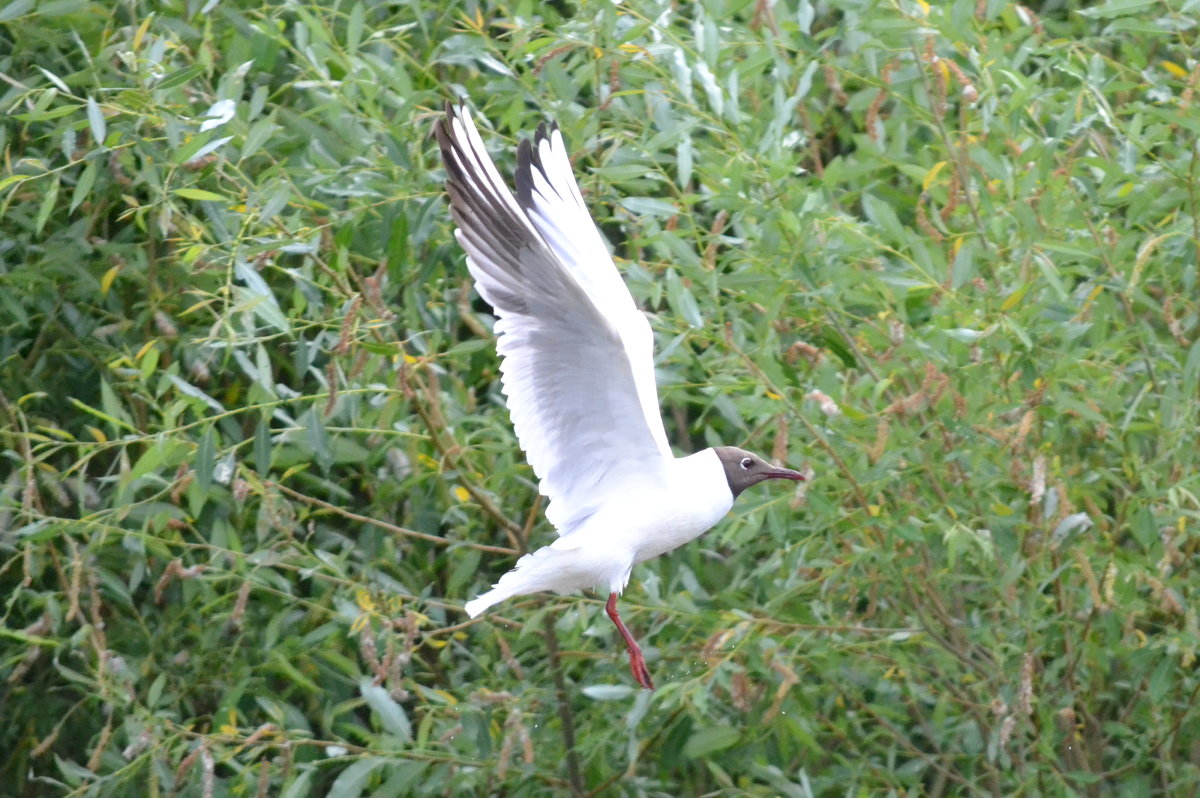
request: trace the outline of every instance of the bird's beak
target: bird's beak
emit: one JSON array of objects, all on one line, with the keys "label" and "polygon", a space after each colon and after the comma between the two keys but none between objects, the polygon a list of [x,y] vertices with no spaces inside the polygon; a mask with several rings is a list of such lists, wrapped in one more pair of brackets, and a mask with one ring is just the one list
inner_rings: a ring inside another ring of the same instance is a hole
[{"label": "bird's beak", "polygon": [[787,479],[797,481],[806,481],[806,477],[798,471],[784,468],[773,468],[766,472],[766,478],[771,479]]}]

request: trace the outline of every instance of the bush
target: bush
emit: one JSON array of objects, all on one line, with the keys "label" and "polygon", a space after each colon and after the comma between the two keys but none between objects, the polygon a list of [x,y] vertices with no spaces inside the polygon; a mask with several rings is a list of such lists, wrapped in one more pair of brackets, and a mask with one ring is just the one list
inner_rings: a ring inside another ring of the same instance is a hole
[{"label": "bush", "polygon": [[[1198,338],[1195,8],[1137,0],[1087,4],[794,2],[458,3],[13,0],[0,8],[4,167],[0,175],[0,412],[5,455],[0,502],[2,781],[13,795],[496,795],[1193,794],[1200,783],[1196,589],[1200,515],[1200,342]],[[729,519],[695,543],[637,569],[621,607],[644,644],[659,690],[635,691],[621,647],[595,597],[526,597],[471,623],[460,606],[508,568],[517,549],[552,538],[501,401],[488,309],[473,293],[451,231],[431,127],[445,100],[464,96],[477,111],[502,170],[511,173],[516,141],[547,117],[561,124],[588,202],[657,338],[660,393],[670,439],[683,452],[720,442],[747,445],[816,474],[798,493],[774,484],[743,496]]]}]

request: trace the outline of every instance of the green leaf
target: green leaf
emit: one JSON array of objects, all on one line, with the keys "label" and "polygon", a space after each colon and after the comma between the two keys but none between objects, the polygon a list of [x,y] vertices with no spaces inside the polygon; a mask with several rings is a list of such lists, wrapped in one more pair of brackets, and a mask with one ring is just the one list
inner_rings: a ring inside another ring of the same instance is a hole
[{"label": "green leaf", "polygon": [[682,317],[692,328],[702,328],[704,324],[696,299],[690,290],[684,284],[674,269],[668,269],[666,273],[667,291],[668,302],[674,312]]},{"label": "green leaf", "polygon": [[881,228],[887,235],[888,240],[892,242],[899,242],[905,238],[903,228],[895,212],[889,203],[870,194],[864,194],[862,198],[863,210],[868,219]]},{"label": "green leaf", "polygon": [[39,65],[35,66],[58,90],[66,94],[70,94],[71,92],[70,88],[58,76]]},{"label": "green leaf", "polygon": [[1078,10],[1081,16],[1105,19],[1144,13],[1149,9],[1159,6],[1156,0],[1110,0],[1106,2]]},{"label": "green leaf", "polygon": [[240,158],[245,159],[257,153],[272,137],[280,129],[270,116],[258,121],[251,126],[241,147]]},{"label": "green leaf", "polygon": [[34,229],[37,234],[41,234],[49,217],[55,206],[59,191],[59,181],[57,175],[51,175],[49,179],[49,184],[42,198],[35,221]]},{"label": "green leaf", "polygon": [[737,744],[741,738],[741,734],[735,727],[719,724],[700,729],[690,736],[683,748],[684,757],[695,759],[708,756],[718,751],[729,748]]},{"label": "green leaf", "polygon": [[355,759],[351,764],[342,771],[329,787],[328,795],[340,798],[359,798],[367,787],[373,773],[385,764],[385,760],[373,757]]},{"label": "green leaf", "polygon": [[24,15],[33,9],[35,5],[35,0],[13,0],[0,10],[0,22],[6,22]]},{"label": "green leaf", "polygon": [[173,89],[190,82],[204,72],[204,67],[198,63],[190,66],[180,69],[164,78],[155,88],[162,91]]},{"label": "green leaf", "polygon": [[104,115],[94,97],[88,96],[86,103],[87,115],[93,139],[97,146],[103,146],[107,135],[107,127]]},{"label": "green leaf", "polygon": [[193,467],[196,483],[202,493],[207,491],[211,485],[216,458],[216,442],[214,426],[210,423],[205,428],[198,445],[193,463]]},{"label": "green leaf", "polygon": [[97,161],[93,159],[88,161],[86,166],[80,176],[74,190],[69,208],[69,212],[74,212],[88,197],[94,185],[97,175],[98,170]]},{"label": "green leaf", "polygon": [[406,714],[403,709],[391,696],[385,688],[374,684],[369,678],[363,678],[359,684],[359,691],[369,706],[378,716],[382,726],[388,733],[405,741],[411,740],[412,736],[411,725]]},{"label": "green leaf", "polygon": [[347,24],[346,41],[346,49],[348,53],[353,54],[359,49],[365,25],[365,9],[362,2],[357,2],[351,9]]},{"label": "green leaf", "polygon": [[663,200],[649,197],[628,197],[620,199],[619,204],[627,210],[636,215],[671,217],[679,214],[679,209],[672,204]]},{"label": "green leaf", "polygon": [[300,420],[305,430],[308,443],[318,464],[324,469],[328,469],[333,460],[328,433],[324,424],[322,416],[316,405],[311,405],[303,415]]},{"label": "green leaf", "polygon": [[254,451],[255,467],[259,474],[268,474],[271,467],[271,460],[272,446],[270,430],[270,416],[264,413],[256,426],[254,444]]},{"label": "green leaf", "polygon": [[294,779],[289,782],[280,794],[280,798],[305,798],[311,794],[312,784],[312,775],[313,771],[305,769],[301,771]]},{"label": "green leaf", "polygon": [[207,190],[192,188],[181,188],[173,190],[172,193],[187,199],[206,201],[212,201],[225,202],[229,201],[227,197]]}]

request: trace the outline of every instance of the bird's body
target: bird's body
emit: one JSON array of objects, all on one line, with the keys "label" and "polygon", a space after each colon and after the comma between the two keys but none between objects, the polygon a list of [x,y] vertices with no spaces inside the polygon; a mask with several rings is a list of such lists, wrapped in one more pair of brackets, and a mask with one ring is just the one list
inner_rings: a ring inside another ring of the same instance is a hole
[{"label": "bird's body", "polygon": [[617,594],[625,590],[633,566],[672,550],[698,537],[718,522],[730,509],[734,499],[714,451],[707,449],[687,457],[670,459],[664,472],[664,479],[648,482],[633,477],[621,492],[622,500],[606,504],[571,532],[545,547],[522,557],[492,590],[467,603],[464,608],[473,618],[492,605],[512,596],[547,591],[567,593],[586,587],[598,587]]},{"label": "bird's body", "polygon": [[597,586],[610,590],[607,612],[627,643],[633,674],[644,688],[653,688],[639,648],[617,613],[616,602],[636,564],[672,550],[704,533],[724,516],[741,490],[766,479],[805,479],[797,472],[772,466],[751,453],[732,447],[713,447],[683,458],[672,454],[660,415],[653,371],[653,337],[648,322],[634,302],[585,207],[557,126],[540,126],[532,142],[523,140],[518,150],[515,196],[509,191],[484,146],[465,106],[449,107],[435,129],[446,169],[451,211],[478,292],[494,308],[503,387],[518,440],[538,478],[540,491],[551,499],[545,514],[560,535],[556,541],[523,557],[491,590],[464,605],[471,618],[509,597],[547,591],[565,593]]}]

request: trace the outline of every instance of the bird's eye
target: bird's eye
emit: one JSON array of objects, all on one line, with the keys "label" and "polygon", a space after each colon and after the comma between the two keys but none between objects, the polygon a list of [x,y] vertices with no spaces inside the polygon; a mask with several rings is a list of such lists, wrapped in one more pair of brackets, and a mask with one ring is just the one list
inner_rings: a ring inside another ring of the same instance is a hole
[{"label": "bird's eye", "polygon": [[743,469],[748,470],[752,467],[753,463],[753,459],[747,457],[740,460],[740,465]]}]

